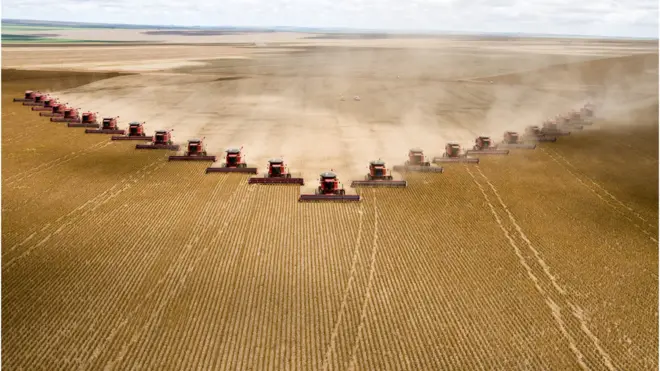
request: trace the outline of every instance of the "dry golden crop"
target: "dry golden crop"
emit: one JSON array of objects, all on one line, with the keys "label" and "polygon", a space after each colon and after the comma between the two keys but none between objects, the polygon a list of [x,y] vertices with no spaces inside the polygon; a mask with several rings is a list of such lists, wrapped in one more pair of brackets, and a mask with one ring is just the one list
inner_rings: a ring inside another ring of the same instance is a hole
[{"label": "dry golden crop", "polygon": [[[2,256],[3,366],[9,369],[341,369],[461,369],[578,369],[629,370],[657,368],[657,143],[649,144],[648,133],[657,133],[657,118],[648,125],[610,132],[585,131],[530,151],[513,149],[510,155],[483,158],[479,165],[446,164],[444,174],[409,174],[407,189],[360,189],[361,203],[297,203],[299,187],[247,185],[247,174],[204,174],[207,163],[167,162],[167,152],[133,150],[134,143],[117,142],[52,123],[11,100],[27,88],[48,88],[69,80],[71,87],[98,78],[70,74],[67,80],[42,75],[39,79],[13,80],[5,69],[2,96]],[[484,110],[441,112],[442,119],[473,131]],[[493,96],[488,90],[466,90],[451,99],[476,106],[487,105]]]}]

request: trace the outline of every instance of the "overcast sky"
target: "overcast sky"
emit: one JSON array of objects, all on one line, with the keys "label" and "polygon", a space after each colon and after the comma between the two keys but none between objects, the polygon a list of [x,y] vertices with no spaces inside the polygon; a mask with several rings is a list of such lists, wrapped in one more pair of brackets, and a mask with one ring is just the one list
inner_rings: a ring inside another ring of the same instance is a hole
[{"label": "overcast sky", "polygon": [[429,0],[63,0],[2,0],[2,18],[13,18],[64,21],[79,21],[162,25],[245,26],[347,27],[376,29],[546,33],[618,36],[658,37],[658,0]]}]

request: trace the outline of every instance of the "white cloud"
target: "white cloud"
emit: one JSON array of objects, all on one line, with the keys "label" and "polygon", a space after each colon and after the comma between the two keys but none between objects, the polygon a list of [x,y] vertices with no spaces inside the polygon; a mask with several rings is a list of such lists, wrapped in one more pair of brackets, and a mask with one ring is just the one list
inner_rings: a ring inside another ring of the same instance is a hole
[{"label": "white cloud", "polygon": [[344,27],[401,30],[472,31],[577,34],[591,34],[609,36],[635,36],[658,37],[658,0],[603,1],[599,0],[422,0],[255,0],[199,0],[187,3],[179,0],[4,0],[2,6],[2,18],[12,18],[142,24],[160,24],[221,26],[225,25],[248,26]]}]

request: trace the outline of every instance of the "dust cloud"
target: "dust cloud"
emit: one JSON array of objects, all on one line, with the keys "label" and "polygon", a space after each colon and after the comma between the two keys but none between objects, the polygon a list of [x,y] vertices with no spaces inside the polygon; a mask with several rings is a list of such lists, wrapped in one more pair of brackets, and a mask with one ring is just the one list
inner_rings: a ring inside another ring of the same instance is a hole
[{"label": "dust cloud", "polygon": [[[390,167],[405,161],[409,147],[421,147],[428,157],[440,156],[447,142],[457,142],[466,150],[472,146],[477,135],[488,135],[498,142],[505,130],[522,131],[529,125],[540,125],[543,120],[572,109],[578,109],[589,99],[606,113],[622,110],[623,97],[643,86],[650,91],[654,84],[646,73],[645,79],[627,80],[615,74],[607,77],[609,90],[600,86],[591,91],[580,89],[585,80],[578,72],[572,71],[561,78],[525,77],[517,84],[479,82],[474,79],[475,70],[485,76],[513,72],[518,56],[496,58],[490,61],[477,54],[421,50],[351,50],[335,49],[291,55],[278,55],[274,61],[263,60],[260,65],[225,67],[214,74],[212,66],[204,66],[204,74],[196,74],[194,69],[186,73],[145,73],[102,80],[78,88],[52,93],[62,101],[103,116],[120,116],[120,126],[132,121],[145,121],[146,133],[166,129],[172,129],[175,142],[184,145],[189,138],[204,138],[208,153],[222,157],[228,147],[243,147],[247,163],[263,171],[269,158],[283,157],[294,177],[300,176],[313,186],[320,172],[334,170],[344,184],[364,177],[370,160],[383,159]],[[539,56],[539,68],[549,62]],[[524,63],[527,70],[534,64],[529,60]],[[657,105],[657,77],[655,100]],[[233,75],[235,79],[224,78]]]}]

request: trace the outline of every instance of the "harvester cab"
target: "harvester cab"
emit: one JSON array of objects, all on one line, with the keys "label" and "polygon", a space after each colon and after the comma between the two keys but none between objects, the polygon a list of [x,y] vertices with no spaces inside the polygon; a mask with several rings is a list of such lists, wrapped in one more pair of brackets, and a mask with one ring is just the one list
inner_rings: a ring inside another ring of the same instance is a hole
[{"label": "harvester cab", "polygon": [[455,143],[451,142],[453,143],[447,143],[445,148],[445,152],[443,153],[443,157],[456,158],[460,157],[461,155],[461,149],[459,144]]},{"label": "harvester cab", "polygon": [[145,136],[143,123],[137,122],[131,122],[130,124],[129,122],[129,127],[128,136],[141,136],[139,137]]},{"label": "harvester cab", "polygon": [[259,178],[257,177],[249,178],[248,183],[251,184],[295,184],[304,185],[304,178],[292,178],[290,173],[288,172],[283,160],[279,158],[275,158],[268,161],[267,172],[263,177]]},{"label": "harvester cab", "polygon": [[409,150],[408,157],[409,158],[407,162],[406,161],[406,165],[421,166],[430,166],[430,162],[424,161],[426,160],[422,149],[416,148],[414,148]]},{"label": "harvester cab", "polygon": [[171,133],[168,131],[156,131],[153,138],[153,144],[156,145],[169,145],[173,144]]},{"label": "harvester cab", "polygon": [[539,136],[541,136],[542,135],[541,130],[538,126],[533,125],[531,126],[527,126],[525,129],[525,135],[532,137]]},{"label": "harvester cab", "polygon": [[224,167],[246,167],[246,165],[243,161],[241,152],[242,148],[239,149],[235,148],[230,148],[226,150],[226,158],[225,162]]},{"label": "harvester cab", "polygon": [[520,141],[519,134],[516,132],[508,131],[504,133],[504,136],[503,143],[508,144],[516,144],[520,143]]},{"label": "harvester cab", "polygon": [[406,187],[408,183],[404,180],[393,180],[393,176],[388,172],[384,161],[380,160],[370,162],[369,167],[369,173],[365,176],[365,180],[360,180],[352,181],[351,186],[353,188],[362,186],[385,187]]},{"label": "harvester cab", "polygon": [[13,101],[16,102],[34,102],[37,92],[29,90],[27,90],[22,98],[14,98]]},{"label": "harvester cab", "polygon": [[91,112],[84,112],[82,115],[81,123],[86,124],[93,124],[97,122],[97,118],[95,113]]},{"label": "harvester cab", "polygon": [[67,108],[64,108],[63,113],[61,116],[52,117],[51,120],[53,122],[64,122],[75,123],[80,122],[80,115],[78,109],[69,107],[65,107]]},{"label": "harvester cab", "polygon": [[[103,118],[102,125],[102,129],[107,130],[117,130],[117,119],[115,118]],[[83,123],[85,119],[85,115],[83,115]]]},{"label": "harvester cab", "polygon": [[484,136],[480,136],[475,139],[475,144],[473,148],[475,150],[480,150],[478,151],[486,150],[490,149],[492,146],[492,142],[490,138]]},{"label": "harvester cab", "polygon": [[339,180],[337,178],[336,174],[332,172],[325,172],[320,175],[320,184],[317,190],[318,194],[322,194],[324,195],[329,194],[333,194],[344,195],[346,191],[342,188],[340,188]]}]

